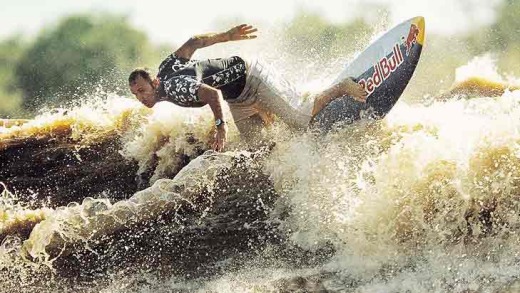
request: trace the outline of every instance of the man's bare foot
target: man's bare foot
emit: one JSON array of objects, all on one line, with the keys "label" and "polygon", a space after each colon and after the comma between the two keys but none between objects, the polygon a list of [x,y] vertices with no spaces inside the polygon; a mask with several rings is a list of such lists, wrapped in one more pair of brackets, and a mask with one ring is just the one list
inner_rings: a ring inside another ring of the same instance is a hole
[{"label": "man's bare foot", "polygon": [[345,78],[345,79],[338,83],[337,85],[338,89],[343,96],[345,94],[351,96],[356,100],[360,102],[366,102],[367,96],[367,94],[363,87],[359,84],[355,82],[352,78]]},{"label": "man's bare foot", "polygon": [[366,102],[367,94],[363,87],[350,78],[345,78],[345,79],[326,90],[321,93],[315,97],[313,110],[312,113],[312,118],[316,115],[326,106],[332,101],[337,98],[346,95],[350,95],[356,100],[362,102]]}]

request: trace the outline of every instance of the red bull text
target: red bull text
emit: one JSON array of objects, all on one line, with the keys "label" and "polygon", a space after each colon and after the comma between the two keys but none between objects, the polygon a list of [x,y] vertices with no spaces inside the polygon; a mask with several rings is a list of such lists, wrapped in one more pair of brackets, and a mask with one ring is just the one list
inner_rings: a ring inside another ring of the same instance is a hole
[{"label": "red bull text", "polygon": [[358,83],[363,86],[363,87],[369,96],[372,93],[404,62],[404,59],[401,52],[399,43],[393,47],[393,50],[391,54],[380,59],[374,66],[374,73],[369,77],[365,79],[361,79]]}]

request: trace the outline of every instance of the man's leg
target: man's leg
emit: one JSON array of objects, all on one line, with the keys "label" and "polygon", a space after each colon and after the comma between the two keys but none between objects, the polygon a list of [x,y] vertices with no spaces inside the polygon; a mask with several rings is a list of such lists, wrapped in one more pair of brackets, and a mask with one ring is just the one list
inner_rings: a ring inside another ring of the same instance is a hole
[{"label": "man's leg", "polygon": [[266,90],[268,91],[264,91],[264,95],[259,96],[258,102],[258,106],[264,111],[272,113],[293,129],[302,130],[306,129],[310,122],[311,116],[305,114],[298,108],[293,106],[287,102],[285,96],[281,96],[275,93],[270,90]]},{"label": "man's leg", "polygon": [[272,113],[287,124],[290,128],[301,130],[306,129],[311,118],[310,113],[310,109],[305,109],[305,105],[302,99],[302,95],[286,80],[274,70],[269,67],[257,62],[251,69],[252,79],[257,80],[256,105],[260,112],[265,112]]},{"label": "man's leg", "polygon": [[266,124],[263,120],[261,115],[258,110],[255,101],[251,102],[247,99],[245,102],[239,103],[228,103],[230,111],[233,117],[234,122],[240,134],[241,139],[245,140],[248,144],[252,142],[259,137],[259,135],[262,129]]}]

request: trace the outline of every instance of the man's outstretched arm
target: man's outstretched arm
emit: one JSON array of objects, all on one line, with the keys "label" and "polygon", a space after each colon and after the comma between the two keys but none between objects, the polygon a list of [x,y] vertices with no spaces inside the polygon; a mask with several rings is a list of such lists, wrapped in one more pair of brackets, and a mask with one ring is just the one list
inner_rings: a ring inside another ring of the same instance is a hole
[{"label": "man's outstretched arm", "polygon": [[257,32],[257,29],[250,25],[243,24],[238,26],[234,27],[227,31],[222,33],[211,33],[199,35],[192,37],[180,47],[175,51],[175,55],[182,58],[190,59],[196,50],[202,48],[210,46],[214,44],[223,42],[232,41],[252,39],[258,37],[252,33]]}]

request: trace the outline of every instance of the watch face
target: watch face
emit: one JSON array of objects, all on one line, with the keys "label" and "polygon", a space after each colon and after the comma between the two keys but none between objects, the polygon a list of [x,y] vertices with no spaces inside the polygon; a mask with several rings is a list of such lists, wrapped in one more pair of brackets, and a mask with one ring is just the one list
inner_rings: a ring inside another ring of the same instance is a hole
[{"label": "watch face", "polygon": [[216,118],[215,123],[216,126],[220,126],[223,122],[221,119],[217,119]]}]

